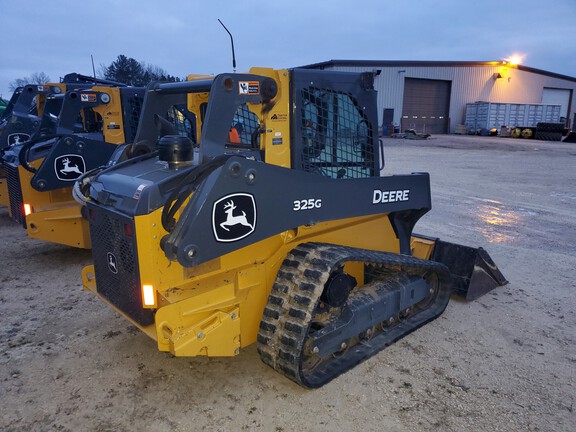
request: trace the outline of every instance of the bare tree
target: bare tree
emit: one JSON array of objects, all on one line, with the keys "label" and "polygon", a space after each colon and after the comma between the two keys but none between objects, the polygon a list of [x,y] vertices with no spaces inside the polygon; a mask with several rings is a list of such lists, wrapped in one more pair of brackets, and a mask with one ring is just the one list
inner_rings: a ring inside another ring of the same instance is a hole
[{"label": "bare tree", "polygon": [[9,83],[9,87],[10,91],[14,91],[17,87],[22,87],[28,84],[44,84],[50,81],[50,77],[46,73],[42,72],[34,72],[28,77],[19,78]]}]

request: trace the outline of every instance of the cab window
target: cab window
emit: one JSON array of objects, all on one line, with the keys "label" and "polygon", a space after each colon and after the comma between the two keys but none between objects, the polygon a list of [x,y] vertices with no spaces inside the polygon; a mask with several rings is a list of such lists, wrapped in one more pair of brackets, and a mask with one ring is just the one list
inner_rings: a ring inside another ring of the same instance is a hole
[{"label": "cab window", "polygon": [[301,162],[303,170],[334,178],[356,178],[371,177],[373,173],[374,158],[373,137],[374,129],[370,124],[361,109],[352,95],[332,90],[310,87],[302,89],[303,107],[301,111],[302,150]]}]

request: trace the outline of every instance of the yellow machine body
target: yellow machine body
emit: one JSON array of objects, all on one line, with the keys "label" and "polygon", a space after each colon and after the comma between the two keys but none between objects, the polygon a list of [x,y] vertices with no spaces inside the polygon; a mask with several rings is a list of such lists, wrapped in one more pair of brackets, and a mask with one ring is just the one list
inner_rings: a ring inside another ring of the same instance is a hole
[{"label": "yellow machine body", "polygon": [[93,111],[99,114],[103,123],[102,130],[104,137],[104,141],[114,144],[121,144],[125,142],[125,134],[122,110],[121,89],[118,87],[95,86],[91,89],[96,92],[100,92],[108,94],[110,98],[109,102],[105,104],[99,105],[93,108]]},{"label": "yellow machine body", "polygon": [[[153,303],[143,307],[156,310],[155,324],[143,327],[118,309],[114,308],[157,342],[159,350],[168,351],[177,356],[230,356],[239,354],[239,349],[255,343],[264,307],[280,266],[287,253],[299,244],[306,242],[321,242],[398,253],[399,244],[386,214],[320,223],[313,226],[301,226],[192,268],[185,268],[167,259],[158,243],[167,233],[161,226],[161,208],[152,213],[135,217],[135,235],[138,247],[138,261],[142,286],[149,286],[153,293]],[[290,135],[289,79],[287,70],[252,68],[249,72],[275,79],[278,83],[278,94],[273,109],[263,114],[260,106],[248,106],[266,127],[260,141],[266,163],[290,168],[290,139],[284,139],[281,145],[273,144],[273,139]],[[428,258],[434,243],[424,239],[412,238],[415,257]],[[199,113],[201,105],[207,102],[209,93],[188,95],[188,110]],[[98,295],[93,270],[91,266],[84,269],[83,276],[84,286]],[[364,269],[363,264],[352,265],[348,262],[346,270],[362,283]]]},{"label": "yellow machine body", "polygon": [[[81,206],[71,198],[71,188],[65,188],[44,192],[40,192],[31,187],[31,181],[33,174],[22,167],[18,166],[19,175],[26,219],[26,229],[29,237],[84,249],[90,249],[91,245],[88,222],[81,215]],[[37,160],[30,164],[36,168],[41,164],[42,160]]]},{"label": "yellow machine body", "polygon": [[11,212],[9,203],[9,197],[7,181],[6,175],[3,169],[4,168],[0,168],[0,206],[7,206],[8,208],[9,214],[11,217]]},{"label": "yellow machine body", "polygon": [[[154,292],[154,304],[145,306],[156,310],[155,324],[144,327],[135,322],[127,315],[116,309],[157,342],[159,350],[168,351],[177,356],[230,356],[239,354],[238,349],[255,343],[264,307],[282,261],[291,249],[303,242],[322,242],[394,252],[398,252],[398,242],[386,215],[365,217],[322,223],[312,226],[305,226],[285,232],[232,253],[192,268],[185,268],[168,260],[158,245],[160,239],[166,234],[160,222],[161,209],[151,214],[137,217],[135,233],[138,243],[138,260],[142,285],[152,285]],[[93,266],[84,269],[83,278],[85,288],[97,294]],[[351,266],[347,269],[358,281],[362,281],[363,267],[362,263],[355,269]]]},{"label": "yellow machine body", "polygon": [[[158,349],[179,356],[235,356],[243,348],[257,342],[261,360],[304,387],[318,387],[443,313],[453,290],[461,286],[466,293],[477,269],[482,273],[483,293],[506,282],[490,258],[469,247],[473,253],[459,260],[460,246],[412,234],[417,220],[431,208],[429,176],[425,173],[380,177],[381,150],[377,143],[376,95],[373,91],[373,77],[368,75],[252,68],[249,74],[221,74],[211,80],[203,76],[189,76],[189,84],[178,86],[159,85],[150,92],[187,92],[187,109],[196,115],[196,130],[205,134],[187,145],[194,157],[174,161],[174,155],[187,149],[177,135],[158,143],[158,154],[135,162],[109,168],[91,177],[87,215],[94,240],[93,255],[95,265],[83,268],[83,285],[157,342]],[[234,129],[245,132],[252,120],[249,143],[221,138]],[[452,268],[457,270],[458,284],[451,283]],[[237,225],[246,230],[226,236]],[[240,204],[245,197],[253,206]],[[363,126],[371,131],[362,136]]]},{"label": "yellow machine body", "polygon": [[[22,196],[26,211],[26,229],[29,237],[84,249],[90,249],[91,245],[88,222],[81,215],[82,206],[72,198],[72,187],[63,188],[45,192],[34,189],[31,185],[32,173],[20,166],[18,168],[21,181]],[[120,89],[119,87],[95,86],[91,90],[95,92],[103,92],[110,96],[110,102],[91,108],[103,119],[102,132],[104,136],[104,141],[113,144],[123,144],[125,136]],[[41,165],[43,158],[30,164],[36,168]],[[0,184],[0,195],[2,190]]]},{"label": "yellow machine body", "polygon": [[[39,117],[42,117],[46,103],[47,98],[47,94],[43,92],[39,92],[36,99],[37,112]],[[43,87],[49,87],[54,92],[58,92],[58,88],[60,93],[66,93],[67,83],[46,83]]]},{"label": "yellow machine body", "polygon": [[[7,206],[10,218],[12,215],[8,190],[7,178],[5,170],[0,163],[0,206]],[[46,103],[47,97],[46,93],[41,92],[36,95],[36,101],[35,99],[37,112],[38,117],[42,117]],[[43,86],[51,88],[54,91],[58,91],[62,93],[66,91],[66,84],[62,83],[47,83]]]}]

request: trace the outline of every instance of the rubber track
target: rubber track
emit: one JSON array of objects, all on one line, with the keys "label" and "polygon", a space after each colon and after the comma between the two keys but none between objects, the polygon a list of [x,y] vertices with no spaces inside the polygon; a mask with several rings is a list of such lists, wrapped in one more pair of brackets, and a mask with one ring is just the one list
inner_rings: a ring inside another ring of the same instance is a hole
[{"label": "rubber track", "polygon": [[[298,246],[289,253],[283,262],[271,291],[260,325],[258,336],[258,352],[264,362],[290,379],[305,387],[319,387],[333,379],[407,334],[440,315],[444,311],[450,296],[449,271],[443,264],[408,256],[320,243],[306,243]],[[368,267],[387,268],[412,274],[422,275],[430,271],[436,272],[439,276],[440,288],[436,303],[384,332],[380,332],[367,343],[356,344],[344,353],[327,362],[309,374],[302,371],[304,347],[313,315],[326,282],[331,272],[347,261],[363,261]]]}]

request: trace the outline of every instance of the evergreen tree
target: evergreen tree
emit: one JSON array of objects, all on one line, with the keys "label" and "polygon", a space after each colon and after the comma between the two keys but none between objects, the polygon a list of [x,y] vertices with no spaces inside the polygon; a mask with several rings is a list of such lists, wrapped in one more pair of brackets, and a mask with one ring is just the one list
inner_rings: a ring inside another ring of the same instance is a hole
[{"label": "evergreen tree", "polygon": [[165,81],[180,81],[180,79],[169,74],[163,69],[157,66],[138,61],[132,58],[127,57],[124,55],[119,55],[116,60],[112,62],[109,66],[101,66],[101,73],[104,78],[129,85],[138,86],[146,86],[149,82],[158,80]]}]

